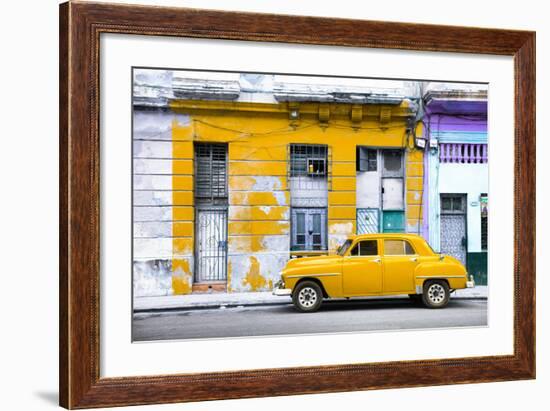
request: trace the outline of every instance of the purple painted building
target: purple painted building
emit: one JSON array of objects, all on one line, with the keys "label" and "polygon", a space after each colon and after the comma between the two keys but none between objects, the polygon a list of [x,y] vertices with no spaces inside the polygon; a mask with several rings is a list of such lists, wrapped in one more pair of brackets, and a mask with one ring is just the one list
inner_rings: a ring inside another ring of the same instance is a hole
[{"label": "purple painted building", "polygon": [[428,140],[424,160],[423,226],[422,233],[436,251],[456,257],[465,264],[470,274],[474,275],[477,284],[487,284],[488,220],[487,216],[488,198],[488,176],[487,103],[487,85],[456,85],[456,89],[449,89],[447,84],[431,83],[424,95],[424,137]]}]

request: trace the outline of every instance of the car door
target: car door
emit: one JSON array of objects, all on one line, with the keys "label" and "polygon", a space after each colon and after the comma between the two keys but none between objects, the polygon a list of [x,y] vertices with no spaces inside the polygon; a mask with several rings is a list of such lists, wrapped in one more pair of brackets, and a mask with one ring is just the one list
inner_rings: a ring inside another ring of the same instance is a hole
[{"label": "car door", "polygon": [[353,245],[343,262],[343,287],[345,296],[362,296],[381,293],[382,289],[382,267],[378,240],[363,240],[359,241]]},{"label": "car door", "polygon": [[409,241],[402,239],[383,239],[383,254],[382,261],[384,270],[383,277],[383,289],[384,293],[393,294],[407,294],[415,292],[414,273],[416,267],[418,263],[419,257],[412,245]]}]

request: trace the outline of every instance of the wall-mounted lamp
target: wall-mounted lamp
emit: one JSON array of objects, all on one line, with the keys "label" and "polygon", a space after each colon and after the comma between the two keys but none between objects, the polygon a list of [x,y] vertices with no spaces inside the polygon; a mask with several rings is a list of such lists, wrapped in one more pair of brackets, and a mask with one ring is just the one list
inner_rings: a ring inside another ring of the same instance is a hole
[{"label": "wall-mounted lamp", "polygon": [[422,138],[416,138],[415,140],[415,144],[417,148],[424,149],[426,146],[426,139]]},{"label": "wall-mounted lamp", "polygon": [[290,102],[288,108],[288,115],[290,122],[290,126],[294,128],[298,127],[300,119],[300,110],[299,105],[295,102]]}]

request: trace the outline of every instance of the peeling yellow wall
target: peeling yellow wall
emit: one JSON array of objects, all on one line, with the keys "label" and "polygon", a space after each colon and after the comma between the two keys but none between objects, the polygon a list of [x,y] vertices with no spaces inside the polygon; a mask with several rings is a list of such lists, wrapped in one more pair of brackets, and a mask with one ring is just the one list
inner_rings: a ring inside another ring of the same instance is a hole
[{"label": "peeling yellow wall", "polygon": [[194,151],[193,141],[189,139],[180,139],[177,131],[183,128],[180,123],[173,121],[172,126],[172,204],[172,248],[173,252],[172,269],[172,294],[188,294],[192,292],[193,277],[194,227],[194,210],[193,179],[194,169],[193,165]]},{"label": "peeling yellow wall", "polygon": [[[409,147],[406,153],[406,184],[405,192],[406,214],[406,231],[412,233],[420,234],[422,225],[422,210],[423,188],[424,166],[424,151]],[[419,124],[416,131],[416,135],[422,135],[422,124]]]},{"label": "peeling yellow wall", "polygon": [[[290,196],[287,177],[288,144],[325,144],[331,147],[330,180],[328,196],[328,240],[330,249],[335,249],[346,236],[356,232],[356,146],[393,147],[404,147],[406,120],[409,111],[405,103],[399,106],[364,106],[362,121],[352,123],[350,115],[351,105],[306,103],[300,104],[300,120],[291,122],[288,118],[288,104],[261,104],[232,102],[175,100],[170,104],[175,113],[188,115],[191,120],[186,123],[174,122],[172,130],[173,183],[173,247],[174,253],[173,276],[173,293],[178,294],[191,292],[193,269],[194,225],[193,192],[193,142],[223,142],[228,144],[228,290],[259,290],[268,288],[278,276],[279,269],[289,259],[290,237]],[[422,152],[412,151],[406,154],[406,219],[408,228],[416,227],[421,217],[422,163]],[[319,124],[319,110],[328,106],[330,113],[328,124]],[[381,117],[382,108],[391,110],[391,118]]]},{"label": "peeling yellow wall", "polygon": [[192,287],[193,281],[192,272],[190,268],[190,263],[189,259],[172,259],[172,268],[173,272],[172,279],[172,286],[174,294],[188,294],[192,291]]}]

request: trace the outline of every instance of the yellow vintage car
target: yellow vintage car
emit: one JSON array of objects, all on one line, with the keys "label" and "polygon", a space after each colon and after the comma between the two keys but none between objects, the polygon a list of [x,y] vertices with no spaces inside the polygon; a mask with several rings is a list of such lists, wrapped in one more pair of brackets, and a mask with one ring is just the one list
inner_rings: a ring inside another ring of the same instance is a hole
[{"label": "yellow vintage car", "polygon": [[409,295],[413,300],[422,301],[428,308],[441,308],[447,305],[451,294],[454,290],[474,287],[473,277],[469,277],[465,267],[455,258],[435,253],[422,237],[414,234],[366,234],[349,237],[340,247],[335,255],[329,255],[291,259],[281,273],[281,280],[274,286],[273,295],[290,296],[296,309],[302,312],[314,312],[319,309],[324,299],[398,295]]}]

